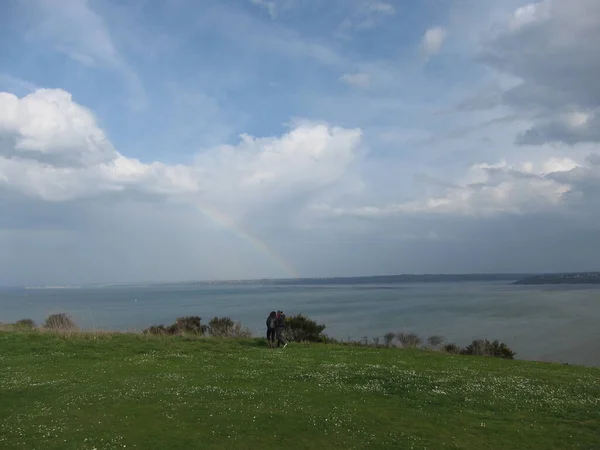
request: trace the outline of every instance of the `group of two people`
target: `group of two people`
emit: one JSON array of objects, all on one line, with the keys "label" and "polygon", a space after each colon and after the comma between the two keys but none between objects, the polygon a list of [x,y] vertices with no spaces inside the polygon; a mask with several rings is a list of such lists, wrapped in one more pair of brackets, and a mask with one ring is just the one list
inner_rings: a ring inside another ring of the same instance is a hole
[{"label": "group of two people", "polygon": [[269,348],[275,348],[275,339],[277,339],[277,347],[283,346],[284,349],[287,345],[287,342],[285,342],[283,334],[286,324],[286,320],[285,314],[281,311],[271,311],[266,321],[267,329],[267,339]]}]

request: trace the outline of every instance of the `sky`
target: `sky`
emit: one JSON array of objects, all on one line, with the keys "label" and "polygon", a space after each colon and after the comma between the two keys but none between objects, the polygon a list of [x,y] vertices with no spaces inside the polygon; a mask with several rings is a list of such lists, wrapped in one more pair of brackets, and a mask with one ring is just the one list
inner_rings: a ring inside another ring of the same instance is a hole
[{"label": "sky", "polygon": [[558,272],[600,269],[600,51],[600,3],[596,0],[401,0],[61,0],[9,0],[0,2],[0,285],[346,276],[409,273]]}]

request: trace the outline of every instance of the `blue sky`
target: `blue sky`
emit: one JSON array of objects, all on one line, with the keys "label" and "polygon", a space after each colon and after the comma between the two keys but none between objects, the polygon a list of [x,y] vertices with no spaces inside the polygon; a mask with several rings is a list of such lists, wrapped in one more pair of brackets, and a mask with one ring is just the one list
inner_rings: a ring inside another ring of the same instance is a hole
[{"label": "blue sky", "polygon": [[301,276],[348,275],[411,272],[444,272],[590,270],[600,262],[588,249],[600,236],[597,219],[599,88],[591,75],[600,65],[593,37],[600,37],[600,8],[594,0],[542,1],[443,0],[405,1],[354,0],[96,1],[11,0],[0,4],[0,133],[0,241],[1,284],[271,277],[287,275],[277,261],[286,261]]}]

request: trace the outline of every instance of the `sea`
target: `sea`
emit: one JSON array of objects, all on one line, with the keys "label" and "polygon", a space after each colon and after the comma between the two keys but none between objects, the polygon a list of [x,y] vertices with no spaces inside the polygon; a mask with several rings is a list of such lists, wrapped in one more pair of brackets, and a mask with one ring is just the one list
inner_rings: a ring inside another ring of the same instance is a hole
[{"label": "sea", "polygon": [[92,330],[140,331],[152,324],[171,324],[179,316],[200,315],[205,323],[214,316],[228,316],[250,328],[257,335],[264,335],[265,321],[269,311],[281,309],[288,315],[302,313],[326,326],[325,333],[336,338],[356,340],[383,336],[387,332],[414,332],[424,338],[434,335],[442,336],[449,342],[465,345],[475,339],[501,340],[514,350],[518,359],[574,364],[600,367],[600,285],[515,285],[512,280],[433,282],[370,283],[346,281],[342,284],[305,281],[301,283],[191,283],[91,286],[52,288],[0,288],[0,323],[9,323],[28,317],[40,324],[50,313],[68,313],[81,328]]}]

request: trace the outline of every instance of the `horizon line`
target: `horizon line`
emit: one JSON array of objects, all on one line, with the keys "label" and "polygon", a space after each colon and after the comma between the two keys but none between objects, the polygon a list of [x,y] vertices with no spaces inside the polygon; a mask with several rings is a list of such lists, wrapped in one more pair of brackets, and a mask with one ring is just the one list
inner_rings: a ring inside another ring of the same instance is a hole
[{"label": "horizon line", "polygon": [[55,284],[32,284],[10,285],[0,285],[3,288],[23,288],[27,289],[44,288],[49,289],[72,288],[92,286],[105,286],[130,285],[141,284],[145,285],[207,283],[221,283],[275,281],[296,281],[319,280],[349,279],[372,278],[409,277],[417,277],[436,276],[440,277],[477,276],[502,276],[511,277],[551,275],[563,275],[600,273],[600,271],[574,271],[570,272],[474,272],[452,273],[408,273],[377,275],[328,276],[324,277],[298,277],[290,278],[274,277],[226,279],[197,279],[193,280],[131,281],[94,282]]}]

